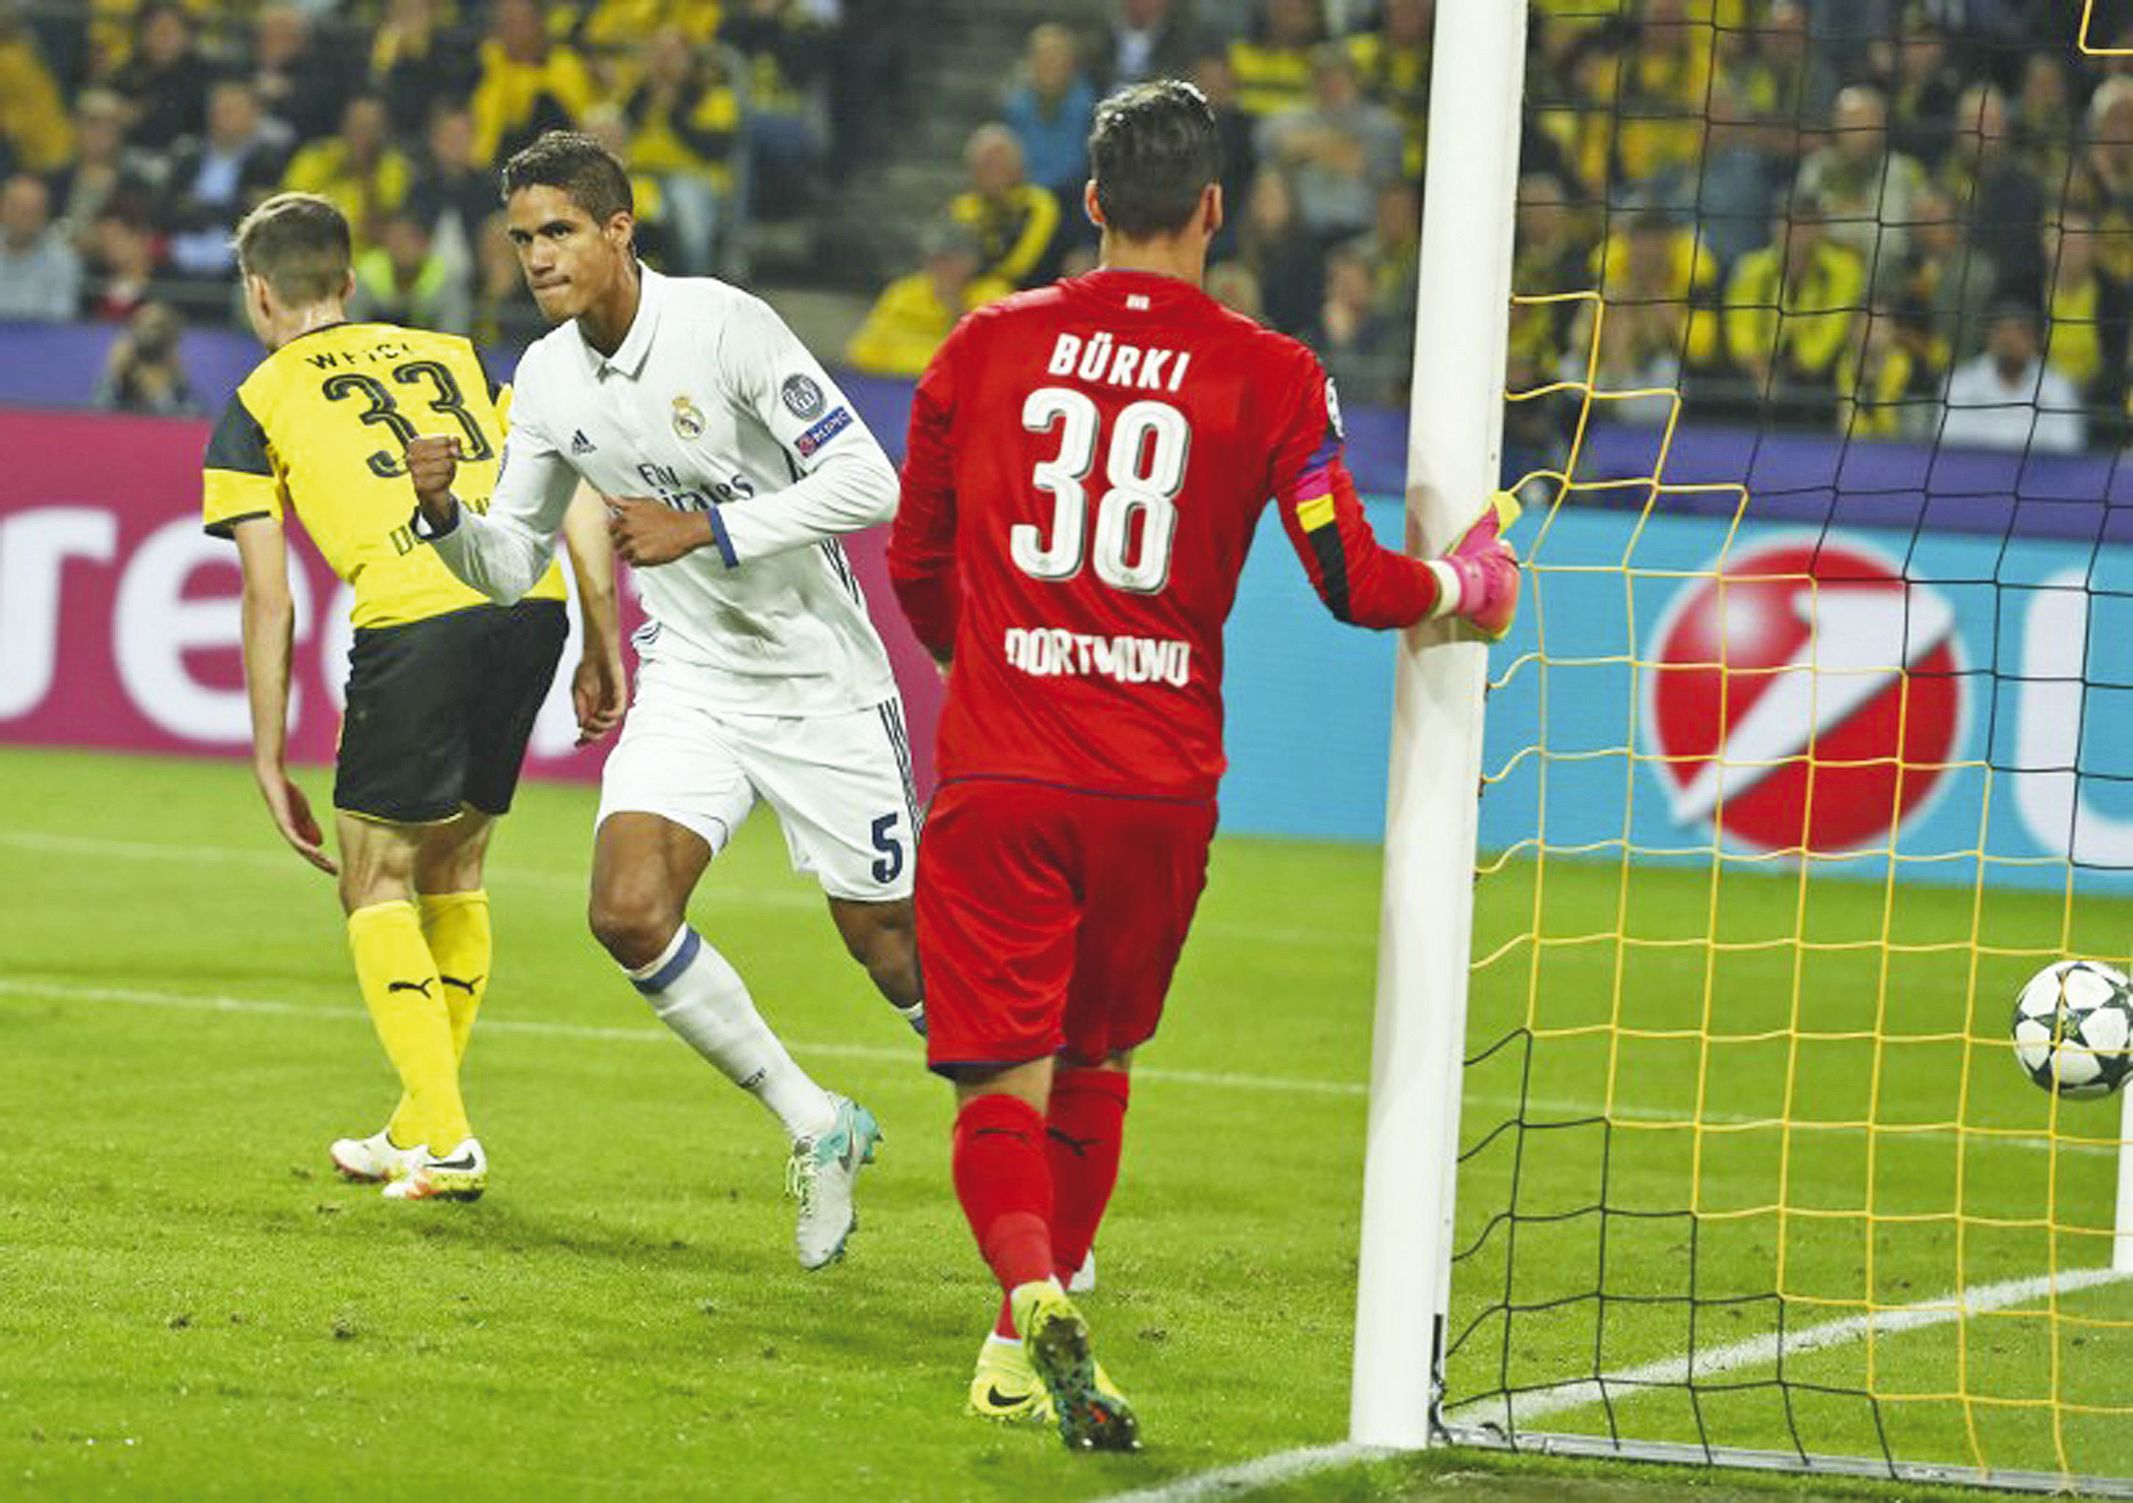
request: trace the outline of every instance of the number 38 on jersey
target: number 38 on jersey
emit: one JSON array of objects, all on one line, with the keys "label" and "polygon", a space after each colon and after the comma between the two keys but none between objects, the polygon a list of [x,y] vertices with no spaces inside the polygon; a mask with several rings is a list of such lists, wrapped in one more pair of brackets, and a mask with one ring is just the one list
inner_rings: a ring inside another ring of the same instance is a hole
[{"label": "number 38 on jersey", "polygon": [[[1087,562],[1104,585],[1144,595],[1162,591],[1168,583],[1177,518],[1176,499],[1184,483],[1191,433],[1185,416],[1174,406],[1153,400],[1134,401],[1119,413],[1106,439],[1098,406],[1088,395],[1068,387],[1046,386],[1032,391],[1023,404],[1022,423],[1027,432],[1057,436],[1057,453],[1034,466],[1033,483],[1052,498],[1053,509],[1048,527],[1019,522],[1010,531],[1010,554],[1016,566],[1031,577],[1051,582],[1075,578]],[[1099,450],[1103,453],[1102,487],[1090,525],[1089,484]]]}]

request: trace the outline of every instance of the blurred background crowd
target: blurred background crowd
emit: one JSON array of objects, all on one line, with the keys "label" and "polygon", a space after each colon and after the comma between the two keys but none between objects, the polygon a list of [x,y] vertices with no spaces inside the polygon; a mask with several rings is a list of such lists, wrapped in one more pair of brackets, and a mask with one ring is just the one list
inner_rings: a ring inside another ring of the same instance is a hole
[{"label": "blurred background crowd", "polygon": [[[115,405],[170,412],[192,401],[174,352],[181,324],[236,316],[229,229],[254,201],[283,187],[326,193],[359,226],[357,311],[517,344],[539,330],[498,213],[496,164],[543,129],[569,124],[605,139],[632,168],[647,259],[670,270],[742,277],[765,290],[834,294],[846,363],[871,373],[914,374],[967,308],[1094,263],[1095,243],[1080,206],[1090,111],[1108,89],[1166,73],[1197,80],[1222,122],[1228,221],[1215,245],[1210,291],[1317,349],[1350,402],[1401,404],[1413,351],[1413,284],[1423,193],[1433,0],[442,0],[0,0],[0,318],[123,320],[105,396]],[[1515,287],[1605,295],[1521,306],[1510,335],[1513,389],[1587,380],[1616,393],[1680,391],[1692,415],[1839,428],[1855,435],[2045,449],[2114,446],[2126,435],[2133,268],[2133,16],[2098,7],[2092,56],[2076,47],[2082,0],[1533,0]],[[1604,404],[1616,419],[1664,418],[1673,398],[1629,395]],[[1564,423],[1561,402],[1513,407],[1529,431]]]}]

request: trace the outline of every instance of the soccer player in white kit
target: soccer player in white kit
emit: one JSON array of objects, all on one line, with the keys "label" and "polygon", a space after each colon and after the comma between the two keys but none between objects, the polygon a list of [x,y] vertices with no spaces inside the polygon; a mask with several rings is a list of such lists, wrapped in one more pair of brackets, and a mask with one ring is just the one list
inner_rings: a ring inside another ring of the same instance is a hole
[{"label": "soccer player in white kit", "polygon": [[838,537],[889,520],[899,492],[895,470],[835,385],[770,307],[742,290],[711,279],[662,277],[635,259],[630,182],[616,158],[583,134],[548,132],[504,167],[508,224],[534,297],[555,326],[519,364],[504,465],[486,516],[459,507],[451,492],[458,441],[424,436],[407,445],[418,533],[458,577],[498,602],[518,599],[546,567],[579,476],[608,497],[614,546],[634,566],[649,620],[637,635],[640,677],[622,737],[604,768],[588,913],[592,930],[669,1027],[779,1118],[793,1145],[787,1187],[800,1203],[795,1251],[808,1269],[836,1262],[854,1225],[853,1184],[881,1134],[869,1111],[813,1082],[762,1019],[737,971],[686,922],[695,883],[759,798],[777,810],[796,870],[815,875],[848,950],[915,1028],[924,1024],[910,900],[919,821],[897,686]]}]

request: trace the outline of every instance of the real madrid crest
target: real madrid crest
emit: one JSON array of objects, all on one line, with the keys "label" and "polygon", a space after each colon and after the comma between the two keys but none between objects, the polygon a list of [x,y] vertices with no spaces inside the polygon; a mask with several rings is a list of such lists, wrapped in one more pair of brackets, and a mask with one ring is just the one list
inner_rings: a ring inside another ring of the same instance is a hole
[{"label": "real madrid crest", "polygon": [[673,400],[673,426],[678,435],[685,440],[694,440],[702,436],[706,427],[704,415],[688,395],[678,395]]}]

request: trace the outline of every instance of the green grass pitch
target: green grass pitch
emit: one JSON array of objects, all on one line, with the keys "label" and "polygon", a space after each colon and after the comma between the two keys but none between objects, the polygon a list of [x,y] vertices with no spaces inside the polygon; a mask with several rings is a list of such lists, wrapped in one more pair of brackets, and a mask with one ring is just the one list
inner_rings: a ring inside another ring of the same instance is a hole
[{"label": "green grass pitch", "polygon": [[[961,1393],[993,1301],[946,1183],[948,1092],[839,948],[814,890],[785,870],[782,841],[759,819],[709,876],[694,912],[811,1070],[875,1108],[890,1138],[861,1189],[864,1224],[843,1267],[810,1277],[794,1265],[774,1126],[659,1028],[583,932],[590,789],[528,787],[493,856],[499,972],[468,1062],[469,1101],[496,1167],[479,1205],[393,1207],[330,1176],[325,1141],[380,1121],[393,1087],[354,994],[332,887],[277,844],[242,765],[20,752],[0,754],[8,813],[0,832],[0,1134],[0,1496],[215,1496],[1094,1499],[1344,1433],[1379,862],[1374,849],[1224,839],[1163,1036],[1144,1054],[1124,1179],[1101,1242],[1101,1290],[1087,1302],[1103,1356],[1142,1411],[1150,1447],[1139,1457],[1068,1457],[1049,1434],[966,1420]],[[1918,1216],[1865,1234],[1856,1219],[1709,1221],[1694,1252],[1703,1295],[1769,1289],[1781,1240],[1794,1292],[1851,1298],[1869,1275],[1887,1302],[1943,1293],[1956,1270],[1945,1207],[1960,1162],[1965,1203],[2014,1218],[2050,1194],[2062,1221],[2109,1224],[2109,1159],[1907,1138],[1864,1147],[1835,1132],[1794,1136],[1792,1203],[1842,1211],[1873,1188],[1880,1207]],[[1455,1392],[1574,1376],[1679,1355],[1689,1334],[1666,1281],[1687,1264],[1681,1219],[1607,1219],[1609,1293],[1662,1301],[1610,1304],[1598,1348],[1590,1301],[1509,1317],[1486,1312],[1597,1288],[1599,1217],[1520,1221],[1514,1259],[1491,1237],[1459,1272],[1460,1314],[1482,1322],[1453,1365]],[[2133,1349],[2110,1327],[2006,1319],[1888,1337],[1873,1347],[1880,1390],[1932,1392],[1960,1355],[1980,1393],[2127,1403]],[[1510,1463],[1459,1453],[1347,1470],[1269,1490],[1290,1498],[1735,1496],[1763,1485],[1735,1478]],[[1753,1211],[1785,1148],[1754,1128],[1703,1135],[1616,1127],[1609,1149],[1610,1203],[1678,1207],[1693,1169],[1710,1209]],[[1947,1046],[1913,1045],[1801,1064],[1795,1114],[1924,1122],[1949,1109]],[[1709,1080],[1707,1113],[1752,1119],[1773,1103],[1767,1044],[1698,1051],[1655,1042],[1618,1062],[1622,1119],[1675,1112]],[[1494,1061],[1471,1072],[1465,1139],[1475,1144],[1527,1099],[1529,1121],[1576,1120],[1604,1079],[1604,1045],[1560,1039],[1537,1046],[1525,1087]],[[1923,1028],[1950,1004],[1996,1020],[2023,961],[1968,975],[1936,959],[1891,979],[1887,1029]],[[1516,1176],[1522,1216],[1571,1211],[1596,1182],[1600,1132],[1532,1127]],[[1637,951],[1632,1025],[1661,1031],[1702,1014],[1702,960]],[[1623,896],[1608,867],[1549,869],[1547,929],[1568,936],[1611,924]],[[1979,1050],[1964,1121],[2034,1125],[2051,1106],[2002,1057]],[[1613,954],[1571,944],[1542,960],[1554,1022],[1609,1002]],[[1638,874],[1634,933],[1702,921],[1710,878],[1690,871]],[[1789,956],[1742,951],[1715,989],[1757,1019],[1793,995]],[[1976,1283],[2044,1272],[2051,1239],[2035,1231],[1973,1238],[1962,1266]],[[1989,1406],[1982,1422],[1999,1465],[2052,1465],[2048,1412]],[[2063,1431],[2082,1471],[2133,1473],[2133,1441],[2120,1421],[2070,1415]],[[1462,1179],[1462,1226],[1473,1239],[1510,1199],[1511,1167],[1484,1149]],[[1910,1451],[1963,1460],[1960,1405],[1895,1404]],[[1871,1451],[1863,1405],[1831,1398],[1801,1412],[1818,1450]],[[1484,885],[1479,933],[1492,943],[1531,918],[1531,875],[1520,870]],[[1790,919],[1791,883],[1729,876],[1725,910],[1749,927]],[[1708,1400],[1736,1444],[1774,1443],[1767,1388]],[[1623,1432],[1678,1439],[1695,1419],[1674,1394],[1621,1400]],[[1514,1018],[1531,976],[1522,963],[1483,975],[1476,1038]],[[1803,988],[1814,1009],[1874,1008],[1856,955]],[[1767,1304],[1704,1311],[1700,1345],[1766,1330]],[[1865,1345],[1805,1358],[1811,1379],[1838,1389],[1864,1376]],[[1966,893],[1905,896],[1922,929],[1968,919]],[[2124,951],[2125,909],[2086,907],[2099,954]],[[2114,1289],[2062,1300],[2063,1315],[2133,1316]],[[2048,926],[2055,906],[2028,899],[1994,911],[2010,926]],[[2103,1262],[2096,1237],[2060,1236],[2062,1266]],[[1559,1413],[1548,1429],[1604,1429],[1603,1409]]]}]

